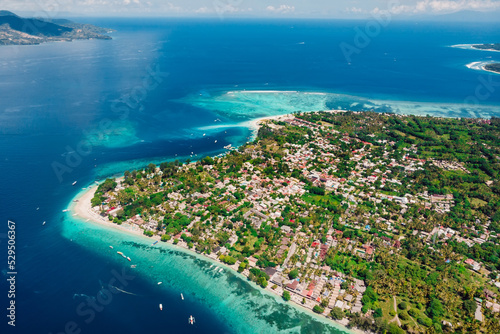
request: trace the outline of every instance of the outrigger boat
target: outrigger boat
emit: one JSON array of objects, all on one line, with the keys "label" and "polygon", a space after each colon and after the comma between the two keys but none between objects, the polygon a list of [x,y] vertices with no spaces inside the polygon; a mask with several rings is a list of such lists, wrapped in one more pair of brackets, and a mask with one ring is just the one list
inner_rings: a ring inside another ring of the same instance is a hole
[{"label": "outrigger boat", "polygon": [[195,318],[191,315],[188,320],[189,324],[193,325],[195,322]]}]

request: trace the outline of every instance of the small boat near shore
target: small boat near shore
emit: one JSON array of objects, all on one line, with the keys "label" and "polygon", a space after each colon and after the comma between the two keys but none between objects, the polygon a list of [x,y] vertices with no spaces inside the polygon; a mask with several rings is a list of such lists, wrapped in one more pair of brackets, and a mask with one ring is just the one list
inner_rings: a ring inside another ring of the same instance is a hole
[{"label": "small boat near shore", "polygon": [[69,210],[70,209],[66,209],[62,210],[62,212],[68,212]]},{"label": "small boat near shore", "polygon": [[180,295],[182,300],[184,300],[184,297],[182,293]]},{"label": "small boat near shore", "polygon": [[74,181],[72,184],[72,186],[75,186],[77,183],[77,181]]},{"label": "small boat near shore", "polygon": [[109,248],[113,249],[113,246],[110,245]]},{"label": "small boat near shore", "polygon": [[131,258],[129,257],[126,258],[128,259],[126,260],[131,261]]},{"label": "small boat near shore", "polygon": [[161,281],[156,284],[160,285],[162,284],[162,283]]},{"label": "small boat near shore", "polygon": [[131,265],[130,267],[132,268],[136,268],[136,265]]},{"label": "small boat near shore", "polygon": [[156,245],[158,242],[159,241],[156,241],[152,243],[152,246]]}]

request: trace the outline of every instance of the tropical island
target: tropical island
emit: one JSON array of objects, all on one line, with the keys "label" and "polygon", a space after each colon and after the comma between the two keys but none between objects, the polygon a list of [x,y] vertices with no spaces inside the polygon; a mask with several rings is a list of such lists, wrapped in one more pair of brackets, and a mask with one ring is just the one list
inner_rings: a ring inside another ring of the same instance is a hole
[{"label": "tropical island", "polygon": [[486,64],[484,67],[485,70],[497,73],[500,73],[500,63],[493,63],[491,64]]},{"label": "tropical island", "polygon": [[207,157],[195,162],[164,162],[158,166],[151,164],[144,169],[125,172],[123,178],[106,180],[83,195],[74,209],[81,217],[134,230],[149,237],[186,248],[222,262],[285,300],[356,328],[383,333],[500,332],[500,238],[500,119],[459,119],[395,115],[370,112],[324,112],[300,113],[261,121],[256,140],[219,157]]},{"label": "tropical island", "polygon": [[98,27],[88,24],[80,24],[68,20],[60,19],[28,18],[22,18],[11,12],[7,11],[0,11],[0,45],[35,45],[47,42],[80,40],[87,39],[111,39],[111,37],[104,34],[111,32],[111,30]]},{"label": "tropical island", "polygon": [[500,51],[500,43],[495,43],[491,44],[478,44],[472,45],[473,48],[481,50],[496,51]]}]

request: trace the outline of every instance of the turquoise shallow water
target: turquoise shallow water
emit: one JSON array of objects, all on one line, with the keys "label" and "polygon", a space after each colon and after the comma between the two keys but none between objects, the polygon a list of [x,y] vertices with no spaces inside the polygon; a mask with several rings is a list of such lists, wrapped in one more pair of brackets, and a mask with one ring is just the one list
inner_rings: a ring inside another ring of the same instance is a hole
[{"label": "turquoise shallow water", "polygon": [[500,105],[478,105],[471,103],[466,99],[461,103],[387,100],[327,92],[275,90],[231,90],[229,91],[214,91],[210,94],[189,96],[180,100],[193,106],[210,110],[233,119],[244,119],[285,114],[301,111],[341,110],[389,112],[397,114],[431,115],[445,117],[477,117],[488,118],[494,116],[500,116]]},{"label": "turquoise shallow water", "polygon": [[[125,266],[132,264],[138,266],[127,271],[132,275],[141,276],[158,291],[158,296],[148,296],[140,295],[131,297],[131,302],[135,299],[149,299],[152,304],[163,303],[165,312],[170,312],[174,308],[197,308],[201,305],[211,312],[196,315],[197,322],[202,322],[213,316],[223,320],[231,332],[242,333],[351,333],[347,330],[325,319],[321,319],[309,312],[300,311],[280,299],[249,282],[242,276],[216,262],[199,255],[168,244],[159,243],[152,247],[152,239],[117,230],[113,228],[89,222],[83,222],[70,216],[64,222],[62,235],[66,238],[99,256],[110,258],[118,265]],[[133,279],[126,289],[128,293],[135,293]],[[132,259],[131,263],[118,254],[119,250]],[[182,292],[186,300],[180,302],[177,297]],[[171,296],[167,300],[164,295]],[[156,282],[163,282],[159,286]]]}]

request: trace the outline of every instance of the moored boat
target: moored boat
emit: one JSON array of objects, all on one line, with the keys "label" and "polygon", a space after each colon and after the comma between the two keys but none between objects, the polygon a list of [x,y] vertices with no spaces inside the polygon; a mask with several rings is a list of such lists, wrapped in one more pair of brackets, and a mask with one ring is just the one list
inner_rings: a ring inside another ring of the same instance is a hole
[{"label": "moored boat", "polygon": [[188,320],[189,324],[193,325],[195,322],[195,318],[191,315]]},{"label": "moored boat", "polygon": [[163,308],[162,304],[159,304],[159,305],[160,310],[164,309]]}]

